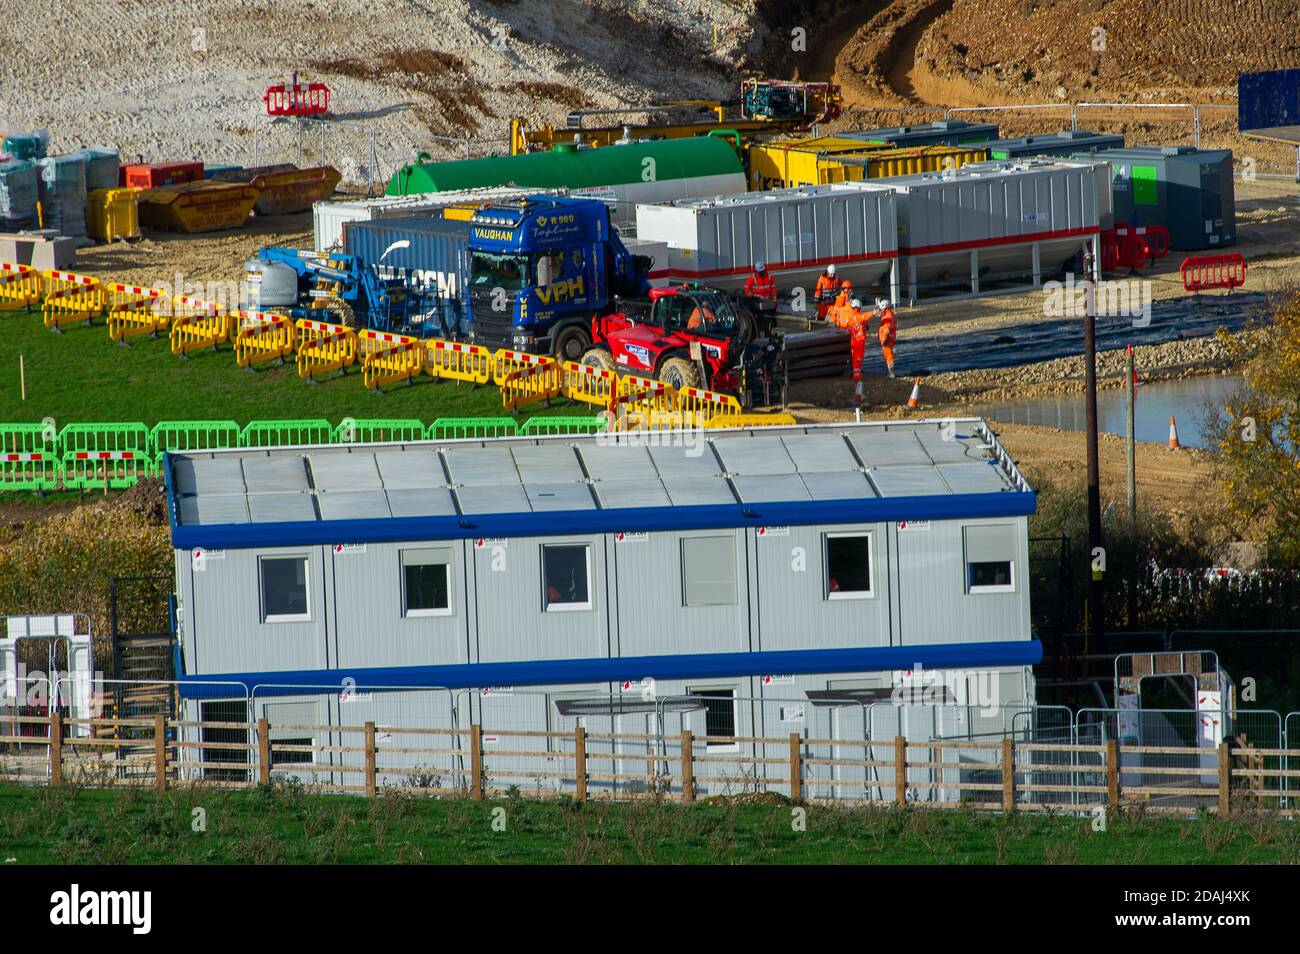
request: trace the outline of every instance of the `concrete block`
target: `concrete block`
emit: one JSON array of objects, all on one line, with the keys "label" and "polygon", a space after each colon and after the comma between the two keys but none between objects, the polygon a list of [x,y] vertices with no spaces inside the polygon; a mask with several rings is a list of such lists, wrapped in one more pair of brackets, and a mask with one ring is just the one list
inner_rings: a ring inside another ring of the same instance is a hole
[{"label": "concrete block", "polygon": [[74,238],[44,234],[24,234],[0,233],[0,261],[24,265],[40,270],[56,269],[61,270],[71,269],[75,265],[77,244]]}]

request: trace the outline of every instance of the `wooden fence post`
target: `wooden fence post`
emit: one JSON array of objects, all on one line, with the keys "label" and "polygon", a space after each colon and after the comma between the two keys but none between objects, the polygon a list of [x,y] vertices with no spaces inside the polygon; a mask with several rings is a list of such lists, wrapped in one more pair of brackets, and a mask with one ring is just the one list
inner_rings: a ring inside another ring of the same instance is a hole
[{"label": "wooden fence post", "polygon": [[1109,809],[1118,810],[1120,804],[1119,781],[1119,749],[1117,740],[1111,739],[1107,741],[1106,754],[1107,780],[1107,798]]},{"label": "wooden fence post", "polygon": [[799,732],[791,732],[789,736],[790,752],[790,796],[793,801],[798,802],[802,799],[802,740]]},{"label": "wooden fence post", "polygon": [[483,785],[482,740],[482,733],[481,726],[473,723],[470,728],[471,766],[471,786],[470,797],[475,800],[482,800],[484,796]]},{"label": "wooden fence post", "polygon": [[155,778],[155,789],[159,792],[165,792],[167,787],[167,775],[168,771],[167,760],[166,725],[166,716],[160,713],[155,715],[154,722]]},{"label": "wooden fence post", "polygon": [[265,786],[271,782],[272,760],[271,742],[269,736],[269,722],[265,717],[257,721],[258,743],[258,762],[259,782]]},{"label": "wooden fence post", "polygon": [[364,725],[364,749],[365,795],[370,798],[376,797],[377,793],[376,764],[376,727],[374,722],[368,720]]},{"label": "wooden fence post", "polygon": [[895,803],[900,806],[906,804],[907,780],[907,739],[899,734],[895,739]]},{"label": "wooden fence post", "polygon": [[50,741],[49,752],[49,763],[50,784],[55,785],[61,785],[63,781],[62,752],[63,721],[61,713],[56,709],[51,712],[49,720]]},{"label": "wooden fence post", "polygon": [[681,756],[682,799],[683,803],[690,804],[694,802],[695,796],[693,770],[693,736],[689,730],[683,730],[681,738]]},{"label": "wooden fence post", "polygon": [[1232,755],[1227,741],[1221,741],[1218,747],[1218,800],[1220,816],[1225,818],[1230,816],[1230,792],[1232,768]]},{"label": "wooden fence post", "polygon": [[575,775],[576,797],[579,802],[585,802],[587,798],[587,784],[588,780],[586,744],[586,737],[585,728],[579,724],[575,729]]},{"label": "wooden fence post", "polygon": [[1014,772],[1014,746],[1011,738],[1003,738],[1001,745],[1002,777],[1002,806],[1004,811],[1010,812],[1015,809]]}]

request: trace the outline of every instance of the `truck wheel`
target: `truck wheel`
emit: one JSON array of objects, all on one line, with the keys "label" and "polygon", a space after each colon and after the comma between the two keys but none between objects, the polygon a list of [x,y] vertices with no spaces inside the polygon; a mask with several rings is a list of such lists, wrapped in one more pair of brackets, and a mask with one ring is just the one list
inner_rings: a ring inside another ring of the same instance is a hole
[{"label": "truck wheel", "polygon": [[658,379],[676,389],[691,387],[699,388],[703,386],[702,376],[698,367],[686,358],[672,357],[664,361],[658,372]]},{"label": "truck wheel", "polygon": [[569,325],[556,333],[553,342],[553,352],[560,361],[580,361],[591,344],[591,338],[587,329],[580,325]]},{"label": "truck wheel", "polygon": [[601,347],[594,347],[581,356],[581,364],[604,371],[613,371],[617,369],[612,354],[608,349]]}]

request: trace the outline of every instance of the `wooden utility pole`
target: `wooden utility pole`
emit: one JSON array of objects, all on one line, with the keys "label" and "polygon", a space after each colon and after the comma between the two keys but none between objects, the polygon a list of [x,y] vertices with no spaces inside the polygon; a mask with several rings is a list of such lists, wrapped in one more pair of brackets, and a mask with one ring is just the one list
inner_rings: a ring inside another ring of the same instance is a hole
[{"label": "wooden utility pole", "polygon": [[1136,482],[1135,459],[1135,362],[1132,346],[1128,345],[1126,352],[1126,390],[1127,498],[1128,514],[1131,527],[1136,525]]},{"label": "wooden utility pole", "polygon": [[[1104,558],[1101,515],[1099,476],[1099,450],[1096,367],[1095,316],[1095,281],[1090,279],[1087,287],[1085,325],[1086,413],[1087,445],[1087,485],[1090,563],[1096,560],[1099,548]],[[1092,569],[1088,594],[1088,609],[1089,631],[1092,652],[1102,651],[1104,636],[1104,571]]]}]

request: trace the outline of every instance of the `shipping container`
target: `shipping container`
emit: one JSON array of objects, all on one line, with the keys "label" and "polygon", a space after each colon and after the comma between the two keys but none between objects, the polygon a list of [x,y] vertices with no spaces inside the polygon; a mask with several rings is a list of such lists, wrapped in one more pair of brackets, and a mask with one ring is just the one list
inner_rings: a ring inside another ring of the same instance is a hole
[{"label": "shipping container", "polygon": [[247,222],[259,192],[252,185],[198,181],[144,190],[139,193],[139,216],[141,225],[154,229],[189,233],[215,231],[241,227]]},{"label": "shipping container", "polygon": [[341,246],[344,226],[348,222],[387,218],[403,218],[415,216],[469,203],[478,204],[520,198],[532,194],[554,194],[560,190],[528,189],[509,187],[460,190],[404,196],[386,196],[352,199],[334,199],[317,202],[313,205],[314,249],[324,251]]},{"label": "shipping container", "polygon": [[572,196],[604,199],[612,203],[611,217],[616,227],[636,220],[635,204],[745,192],[746,181],[740,157],[730,141],[714,135],[688,139],[639,142],[595,148],[561,144],[546,152],[410,165],[400,168],[388,185],[388,195],[407,195],[512,185],[536,189],[563,188]]},{"label": "shipping container", "polygon": [[1055,133],[1018,138],[993,140],[984,144],[992,161],[1040,156],[1057,157],[1075,157],[1113,148],[1124,148],[1124,138],[1119,135],[1098,133],[1082,130],[1067,130]]},{"label": "shipping container", "polygon": [[354,220],[343,225],[343,251],[358,258],[385,280],[399,280],[408,287],[420,290],[429,302],[436,302],[427,315],[413,321],[413,332],[423,337],[448,337],[467,332],[469,222],[426,216],[366,221]]},{"label": "shipping container", "polygon": [[741,287],[757,261],[764,261],[782,292],[800,286],[811,289],[820,271],[834,262],[840,275],[860,287],[880,282],[896,296],[898,246],[894,196],[889,188],[866,190],[843,184],[679,201],[661,205],[637,206],[637,239],[666,244],[667,278],[677,281],[699,280],[726,290]]},{"label": "shipping container", "polygon": [[121,184],[126,187],[146,189],[197,181],[203,179],[203,164],[199,162],[183,162],[166,164],[133,164],[123,166]]},{"label": "shipping container", "polygon": [[1240,131],[1300,145],[1300,69],[1294,68],[1238,74],[1238,127]]},{"label": "shipping container", "polygon": [[819,137],[751,145],[748,154],[749,184],[754,191],[826,184],[955,168],[970,162],[983,161],[988,158],[983,148],[962,148],[942,146],[917,147],[901,149],[888,145],[834,137]]},{"label": "shipping container", "polygon": [[977,144],[999,138],[999,128],[996,124],[976,123],[959,120],[939,120],[932,123],[878,128],[839,133],[840,137],[887,143],[897,146],[947,145],[954,146]]},{"label": "shipping container", "polygon": [[845,188],[890,188],[896,193],[899,253],[905,262],[907,296],[914,300],[921,286],[958,286],[980,295],[982,283],[1023,276],[1031,277],[1035,287],[1041,284],[1043,274],[1058,271],[1079,254],[1085,243],[1098,240],[1105,187],[1105,164],[1085,161],[1037,159],[973,164],[945,173],[882,179],[867,183],[855,183]]},{"label": "shipping container", "polygon": [[1190,147],[1139,147],[1098,152],[1097,158],[1109,162],[1116,225],[1146,226],[1161,225],[1169,229],[1172,248],[1176,250],[1197,250],[1219,248],[1236,243],[1233,159],[1231,150],[1200,150]]},{"label": "shipping container", "polygon": [[92,238],[106,242],[140,237],[138,207],[139,191],[131,188],[92,189],[87,193],[86,213],[87,233]]}]

